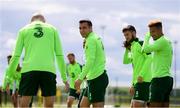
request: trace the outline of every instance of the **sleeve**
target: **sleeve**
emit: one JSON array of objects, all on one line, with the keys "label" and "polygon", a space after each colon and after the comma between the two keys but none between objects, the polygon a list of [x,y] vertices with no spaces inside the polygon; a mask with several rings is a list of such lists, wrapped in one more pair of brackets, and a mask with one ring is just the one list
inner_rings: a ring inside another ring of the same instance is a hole
[{"label": "sleeve", "polygon": [[7,86],[11,84],[13,81],[13,77],[10,77],[8,74],[8,69],[7,69],[4,75],[2,88],[4,89],[2,90],[5,90]]},{"label": "sleeve", "polygon": [[163,49],[164,43],[163,41],[158,39],[159,40],[154,41],[154,43],[152,44],[149,43],[150,37],[151,37],[149,32],[148,32],[145,37],[145,40],[142,48],[142,52],[148,53],[152,53],[150,52],[161,50],[162,47]]},{"label": "sleeve", "polygon": [[54,46],[55,50],[55,53],[57,61],[58,67],[60,71],[61,77],[64,83],[65,82],[67,81],[66,70],[66,66],[63,53],[62,45],[59,37],[58,32],[59,31],[55,30],[55,48]]},{"label": "sleeve", "polygon": [[66,64],[66,71],[67,77],[71,76],[69,74],[69,64]]},{"label": "sleeve", "polygon": [[2,89],[5,90],[7,85],[7,70],[4,75],[3,80]]},{"label": "sleeve", "polygon": [[17,66],[18,66],[20,57],[23,50],[24,43],[23,40],[23,35],[22,31],[19,31],[17,39],[15,48],[13,54],[12,59],[11,57],[10,63],[8,68],[8,72],[7,73],[9,77],[11,77],[15,74],[13,73],[16,72]]},{"label": "sleeve", "polygon": [[123,59],[123,64],[130,64],[132,61],[131,57],[129,57],[129,50],[127,49],[126,48]]},{"label": "sleeve", "polygon": [[142,66],[141,71],[140,71],[138,76],[140,76],[144,78],[144,75],[148,72],[146,71],[145,71],[147,67],[146,66],[147,61],[148,57],[148,56],[144,54],[145,56],[144,64],[142,64]]},{"label": "sleeve", "polygon": [[83,80],[86,76],[91,68],[93,68],[94,61],[95,61],[96,47],[96,41],[93,39],[89,40],[86,42],[86,47],[85,52],[86,62],[82,69],[82,71],[79,77],[80,80]]}]

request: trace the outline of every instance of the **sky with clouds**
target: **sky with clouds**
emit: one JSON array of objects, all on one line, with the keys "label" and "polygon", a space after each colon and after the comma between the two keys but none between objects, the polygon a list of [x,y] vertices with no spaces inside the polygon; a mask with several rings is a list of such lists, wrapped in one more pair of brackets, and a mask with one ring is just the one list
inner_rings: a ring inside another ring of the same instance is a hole
[{"label": "sky with clouds", "polygon": [[[83,40],[79,34],[78,25],[78,20],[88,18],[93,22],[93,29],[99,36],[103,38],[104,46],[105,46],[107,63],[106,65],[110,79],[110,85],[126,86],[130,86],[132,73],[132,69],[131,65],[123,65],[122,62],[124,50],[122,46],[124,39],[121,30],[125,25],[130,24],[134,25],[137,30],[137,34],[140,39],[143,40],[145,34],[148,30],[147,23],[152,19],[161,19],[163,23],[165,35],[174,43],[174,41],[177,41],[180,36],[178,31],[180,28],[180,0],[0,0],[0,85],[2,84],[3,74],[7,66],[6,56],[12,52],[16,42],[16,35],[18,30],[30,22],[31,15],[35,12],[40,12],[44,14],[46,18],[47,22],[55,26],[59,31],[60,37],[62,42],[65,56],[69,52],[73,52],[76,54],[78,62],[83,63],[83,53],[82,44]],[[177,86],[180,87],[180,56],[178,56],[180,53],[180,41],[176,46],[176,64],[177,70],[176,74],[177,82]],[[58,84],[62,84],[61,79],[58,71]],[[171,71],[172,71],[174,77],[174,59]]]}]

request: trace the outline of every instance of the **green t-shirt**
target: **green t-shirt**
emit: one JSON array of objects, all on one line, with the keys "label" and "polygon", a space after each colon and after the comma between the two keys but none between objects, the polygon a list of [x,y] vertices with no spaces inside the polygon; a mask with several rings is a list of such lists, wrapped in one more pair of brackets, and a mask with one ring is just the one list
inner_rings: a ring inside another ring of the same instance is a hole
[{"label": "green t-shirt", "polygon": [[75,87],[75,82],[78,78],[78,77],[81,72],[81,65],[78,63],[74,63],[76,64],[68,64],[67,69],[68,75],[70,79],[70,88],[75,89],[75,88],[74,85]]},{"label": "green t-shirt", "polygon": [[100,38],[101,37],[98,37],[94,32],[90,32],[92,33],[89,33],[86,39],[85,48],[84,47],[85,51],[85,65],[83,67],[82,72],[79,77],[80,80],[83,80],[86,76],[87,80],[91,80],[96,78],[102,74],[103,74],[103,73],[105,69],[105,65],[106,61],[105,58],[105,54],[103,44]]},{"label": "green t-shirt", "polygon": [[138,80],[137,81],[138,77],[139,76],[143,77],[144,82],[150,82],[152,77],[151,76],[151,68],[148,66],[151,65],[150,58],[146,53],[142,53],[141,50],[142,47],[138,41],[133,41],[131,44],[131,51],[127,49],[125,51],[123,61],[124,64],[128,64],[132,63],[133,68],[133,72],[132,85],[136,84]]},{"label": "green t-shirt", "polygon": [[59,37],[58,32],[56,28],[49,24],[38,21],[34,21],[21,29],[20,30],[18,34],[16,45],[9,67],[9,72],[10,76],[12,76],[11,74],[15,71],[19,62],[19,59],[24,48],[25,53],[23,62],[22,67],[21,73],[23,73],[35,70],[38,71],[46,71],[51,72],[55,74],[56,70],[55,65],[55,55],[58,65],[59,69],[61,72],[61,76],[64,82],[65,81],[67,80],[66,75],[66,65],[64,60],[63,51]]},{"label": "green t-shirt", "polygon": [[142,51],[147,53],[152,52],[153,52],[152,66],[153,70],[152,75],[153,78],[158,78],[167,76],[171,76],[171,72],[170,72],[172,61],[173,52],[172,47],[171,41],[164,36],[160,37],[159,39],[155,40],[153,44],[150,44],[149,42],[151,35],[150,37],[150,33],[147,33],[146,38],[145,36],[145,41],[143,45]]}]

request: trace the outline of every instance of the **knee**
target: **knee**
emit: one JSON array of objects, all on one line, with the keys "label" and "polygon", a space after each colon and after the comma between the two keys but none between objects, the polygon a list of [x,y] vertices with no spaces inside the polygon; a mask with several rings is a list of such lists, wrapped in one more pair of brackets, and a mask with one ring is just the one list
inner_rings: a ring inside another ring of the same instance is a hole
[{"label": "knee", "polygon": [[45,103],[45,107],[53,107],[53,103],[51,102],[47,102],[49,103]]},{"label": "knee", "polygon": [[67,102],[68,105],[71,105],[72,104],[72,100],[68,99]]}]

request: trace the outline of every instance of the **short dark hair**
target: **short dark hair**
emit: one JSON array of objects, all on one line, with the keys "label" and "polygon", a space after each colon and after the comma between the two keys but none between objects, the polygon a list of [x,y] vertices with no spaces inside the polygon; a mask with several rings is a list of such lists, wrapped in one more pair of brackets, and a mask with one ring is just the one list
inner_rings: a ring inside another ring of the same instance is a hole
[{"label": "short dark hair", "polygon": [[154,22],[156,23],[151,23],[147,26],[149,27],[153,27],[162,28],[162,22]]},{"label": "short dark hair", "polygon": [[12,55],[8,55],[7,58],[7,59],[11,59],[12,57]]},{"label": "short dark hair", "polygon": [[160,19],[154,19],[150,21],[148,25],[148,27],[153,27],[160,28],[161,30],[162,26],[162,23]]},{"label": "short dark hair", "polygon": [[67,57],[71,56],[75,57],[74,53],[69,53],[67,56]]},{"label": "short dark hair", "polygon": [[89,27],[92,27],[92,22],[91,21],[87,19],[84,19],[79,21],[80,24],[85,23],[87,23]]},{"label": "short dark hair", "polygon": [[136,30],[134,26],[130,25],[127,26],[122,29],[122,31],[123,33],[127,31],[132,31],[136,32]]}]

